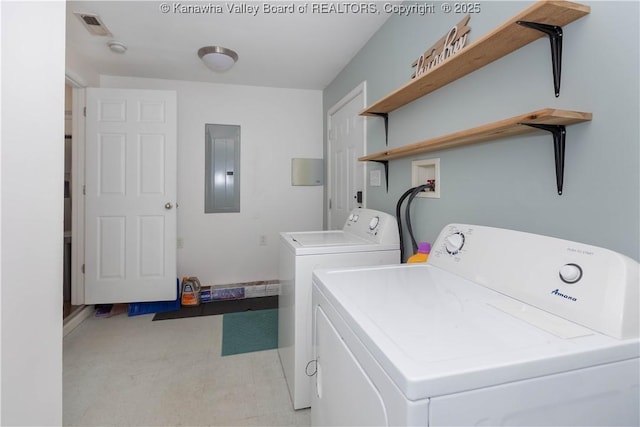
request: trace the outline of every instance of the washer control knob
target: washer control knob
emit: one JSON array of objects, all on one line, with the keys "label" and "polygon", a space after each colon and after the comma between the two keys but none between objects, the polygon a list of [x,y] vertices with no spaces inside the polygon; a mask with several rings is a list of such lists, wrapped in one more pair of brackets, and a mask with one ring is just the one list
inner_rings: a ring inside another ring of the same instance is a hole
[{"label": "washer control knob", "polygon": [[455,232],[457,233],[452,234],[445,239],[445,248],[448,253],[454,255],[460,252],[465,243],[465,239],[464,235],[460,232]]},{"label": "washer control knob", "polygon": [[356,222],[359,220],[359,215],[355,214],[353,218],[353,221]]},{"label": "washer control knob", "polygon": [[351,213],[348,218],[348,221],[353,221],[354,215],[355,214]]},{"label": "washer control knob", "polygon": [[380,220],[379,216],[376,216],[372,218],[369,224],[369,228],[370,230],[374,230],[378,225]]},{"label": "washer control knob", "polygon": [[576,264],[567,264],[561,267],[559,271],[559,275],[562,281],[566,283],[572,284],[577,282],[581,279],[582,275],[582,270],[580,266]]}]

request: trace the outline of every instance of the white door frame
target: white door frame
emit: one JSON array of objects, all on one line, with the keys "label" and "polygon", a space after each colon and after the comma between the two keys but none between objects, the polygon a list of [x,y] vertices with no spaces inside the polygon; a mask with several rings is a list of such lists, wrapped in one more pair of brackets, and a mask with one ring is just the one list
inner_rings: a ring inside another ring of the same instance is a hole
[{"label": "white door frame", "polygon": [[84,198],[83,192],[85,167],[84,157],[85,145],[85,119],[84,115],[85,99],[85,85],[79,78],[72,76],[67,71],[66,76],[66,83],[72,87],[72,159],[71,182],[72,214],[71,221],[72,234],[71,241],[71,305],[84,305],[84,276],[83,272],[85,243]]},{"label": "white door frame", "polygon": [[[362,92],[363,96],[363,102],[362,109],[366,108],[367,94],[366,81],[363,81],[329,109],[327,112],[327,128],[326,132],[327,138],[327,187],[327,197],[325,205],[326,211],[327,225],[331,224],[331,215],[330,202],[332,199],[332,172],[330,156],[331,150],[331,141],[330,134],[332,126],[331,119],[332,115],[343,107]],[[363,168],[363,192],[362,205],[365,209],[367,206],[367,182],[366,178],[367,172],[367,165],[365,164]],[[366,156],[367,150],[366,142],[367,140],[367,119],[363,120],[363,152]]]}]

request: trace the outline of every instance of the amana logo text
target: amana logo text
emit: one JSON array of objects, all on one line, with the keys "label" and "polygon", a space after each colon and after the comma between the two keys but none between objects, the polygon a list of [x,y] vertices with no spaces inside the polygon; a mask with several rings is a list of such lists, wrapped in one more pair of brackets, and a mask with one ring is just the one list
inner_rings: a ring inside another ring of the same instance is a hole
[{"label": "amana logo text", "polygon": [[551,292],[551,294],[553,294],[559,296],[572,301],[577,301],[577,298],[567,295],[564,294],[559,291],[559,289],[556,289]]}]

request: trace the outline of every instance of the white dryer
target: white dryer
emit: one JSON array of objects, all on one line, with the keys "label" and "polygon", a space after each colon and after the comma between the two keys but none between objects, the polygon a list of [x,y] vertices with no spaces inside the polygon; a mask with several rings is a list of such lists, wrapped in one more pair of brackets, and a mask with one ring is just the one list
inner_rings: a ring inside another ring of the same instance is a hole
[{"label": "white dryer", "polygon": [[594,246],[525,233],[478,226],[455,224],[445,227],[434,246],[427,264],[320,270],[313,274],[314,340],[315,372],[311,413],[312,425],[418,425],[422,426],[475,425],[636,425],[640,424],[639,264],[628,257]]},{"label": "white dryer", "polygon": [[387,264],[399,264],[400,258],[398,227],[395,217],[383,212],[369,209],[356,208],[350,214],[342,230],[305,232],[284,232],[280,234],[279,274],[280,286],[278,321],[278,351],[294,409],[310,407],[312,378],[306,374],[310,372],[307,366],[312,359],[312,328],[311,303],[312,271],[318,268],[353,266],[371,266]]}]

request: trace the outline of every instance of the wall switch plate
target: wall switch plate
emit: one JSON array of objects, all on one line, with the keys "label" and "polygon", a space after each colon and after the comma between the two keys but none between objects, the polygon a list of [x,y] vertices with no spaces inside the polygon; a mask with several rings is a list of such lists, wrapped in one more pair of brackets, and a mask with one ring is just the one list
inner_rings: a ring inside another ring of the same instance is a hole
[{"label": "wall switch plate", "polygon": [[374,186],[381,186],[381,171],[379,170],[371,170],[369,176],[370,185],[373,187]]},{"label": "wall switch plate", "polygon": [[436,198],[440,198],[441,191],[440,166],[440,158],[435,158],[433,159],[426,159],[416,160],[412,162],[412,187],[424,184],[430,184],[430,188],[418,194],[417,197]]}]

